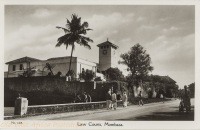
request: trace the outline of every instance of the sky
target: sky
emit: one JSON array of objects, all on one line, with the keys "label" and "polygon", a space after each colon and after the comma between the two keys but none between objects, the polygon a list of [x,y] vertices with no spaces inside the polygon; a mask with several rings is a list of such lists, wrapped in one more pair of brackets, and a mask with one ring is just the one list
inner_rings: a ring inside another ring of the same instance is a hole
[{"label": "sky", "polygon": [[[95,42],[90,43],[92,49],[90,50],[82,46],[76,45],[73,56],[75,56],[98,63],[99,61],[98,47],[96,45],[109,39],[109,41],[120,47],[117,51],[118,59],[120,61],[120,55],[129,51],[131,47],[138,43],[144,47],[150,55],[154,69],[150,74],[154,74],[164,76],[168,76],[175,80],[181,89],[185,85],[189,85],[195,81],[195,7],[191,5],[113,5],[115,6],[107,5],[81,5],[79,6],[65,5],[5,5],[5,33],[4,56],[4,60],[5,62],[26,56],[37,58],[43,60],[54,57],[70,56],[71,49],[70,47],[66,50],[65,46],[55,47],[58,38],[65,33],[61,30],[56,28],[56,26],[60,26],[65,27],[66,23],[66,18],[70,20],[72,14],[76,14],[81,17],[82,22],[87,21],[89,24],[89,28],[94,29],[86,34]],[[126,66],[119,65],[119,69],[122,70],[125,75],[127,75]],[[4,64],[4,71],[7,71],[7,66]]]}]

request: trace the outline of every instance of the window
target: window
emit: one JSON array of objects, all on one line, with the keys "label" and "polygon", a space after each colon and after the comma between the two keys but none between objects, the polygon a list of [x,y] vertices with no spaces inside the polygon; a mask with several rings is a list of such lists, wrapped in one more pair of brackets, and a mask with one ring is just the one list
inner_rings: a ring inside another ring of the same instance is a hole
[{"label": "window", "polygon": [[108,48],[109,48],[108,44],[107,47]]},{"label": "window", "polygon": [[16,69],[16,65],[13,65],[13,66],[12,70],[15,71]]},{"label": "window", "polygon": [[20,64],[20,70],[23,70],[23,64]]},{"label": "window", "polygon": [[106,46],[103,47],[106,48]]},{"label": "window", "polygon": [[101,46],[101,49],[103,49],[103,46]]}]

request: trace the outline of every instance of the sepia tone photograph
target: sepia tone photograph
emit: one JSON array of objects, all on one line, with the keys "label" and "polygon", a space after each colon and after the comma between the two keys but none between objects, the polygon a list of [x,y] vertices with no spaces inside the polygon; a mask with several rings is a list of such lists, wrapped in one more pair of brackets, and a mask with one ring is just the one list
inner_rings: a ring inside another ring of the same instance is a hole
[{"label": "sepia tone photograph", "polygon": [[[123,126],[123,124],[109,121],[195,121],[195,46],[195,5],[4,5],[4,22],[5,20],[4,37],[4,120],[37,120],[44,121],[49,120],[64,121],[79,120],[90,121],[87,123],[77,122],[77,126]],[[92,122],[93,120],[109,122],[99,123]]]}]

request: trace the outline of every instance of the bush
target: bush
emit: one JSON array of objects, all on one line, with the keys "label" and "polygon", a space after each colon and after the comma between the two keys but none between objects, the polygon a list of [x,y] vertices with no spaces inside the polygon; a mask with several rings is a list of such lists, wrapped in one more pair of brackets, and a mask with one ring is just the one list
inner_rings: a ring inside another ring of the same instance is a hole
[{"label": "bush", "polygon": [[86,81],[90,81],[93,80],[94,76],[95,78],[95,73],[93,71],[89,70],[84,71],[84,69],[80,75],[80,77]]}]

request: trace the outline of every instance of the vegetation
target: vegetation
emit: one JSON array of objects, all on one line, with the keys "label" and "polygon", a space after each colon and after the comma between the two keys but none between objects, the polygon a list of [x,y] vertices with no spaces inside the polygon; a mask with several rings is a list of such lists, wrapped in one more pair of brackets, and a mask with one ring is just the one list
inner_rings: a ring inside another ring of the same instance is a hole
[{"label": "vegetation", "polygon": [[103,74],[107,77],[105,78],[109,81],[117,80],[115,81],[125,81],[125,78],[121,71],[117,68],[110,68],[103,72]]},{"label": "vegetation", "polygon": [[190,89],[190,94],[191,98],[194,98],[195,96],[195,83],[190,83],[192,84],[188,85],[189,91]]},{"label": "vegetation", "polygon": [[56,28],[64,30],[64,35],[58,38],[58,44],[57,42],[56,47],[60,47],[63,43],[66,47],[67,50],[68,46],[72,46],[70,62],[68,73],[68,75],[70,74],[72,58],[73,52],[75,48],[75,44],[78,44],[85,47],[89,49],[91,49],[91,46],[87,43],[92,42],[94,41],[88,37],[82,36],[87,34],[87,31],[91,30],[93,30],[88,28],[89,25],[88,22],[85,22],[81,23],[81,17],[77,17],[79,16],[75,14],[72,14],[71,19],[71,21],[67,19],[67,21],[66,28],[61,27],[57,26]]},{"label": "vegetation", "polygon": [[85,72],[84,69],[80,75],[81,79],[83,79],[88,82],[94,79],[95,75],[96,74],[92,71],[87,69]]},{"label": "vegetation", "polygon": [[150,76],[146,76],[143,80],[143,81],[148,82],[150,82],[153,87],[154,85],[155,89],[156,93],[157,93],[156,97],[160,97],[161,93],[162,94],[166,97],[177,97],[178,95],[178,85],[176,85],[176,81],[175,81],[171,78],[168,76],[167,76],[151,75]]},{"label": "vegetation", "polygon": [[54,70],[52,69],[56,66],[54,64],[46,63],[46,64],[42,71],[42,76],[45,68],[46,69],[50,71],[48,74],[48,76],[53,76],[54,75],[52,70]]},{"label": "vegetation", "polygon": [[36,71],[36,70],[33,69],[36,67],[28,67],[30,68],[23,69],[23,71],[22,75],[19,75],[19,77],[30,77],[34,75]]},{"label": "vegetation", "polygon": [[129,52],[122,54],[119,56],[123,59],[120,61],[119,60],[119,64],[123,64],[127,66],[127,71],[129,71],[130,72],[128,76],[126,77],[129,84],[129,87],[134,85],[138,86],[139,84],[145,76],[147,76],[149,72],[153,70],[153,67],[149,64],[151,64],[151,59],[149,54],[147,54],[145,49],[138,43],[132,47],[131,48]]}]

